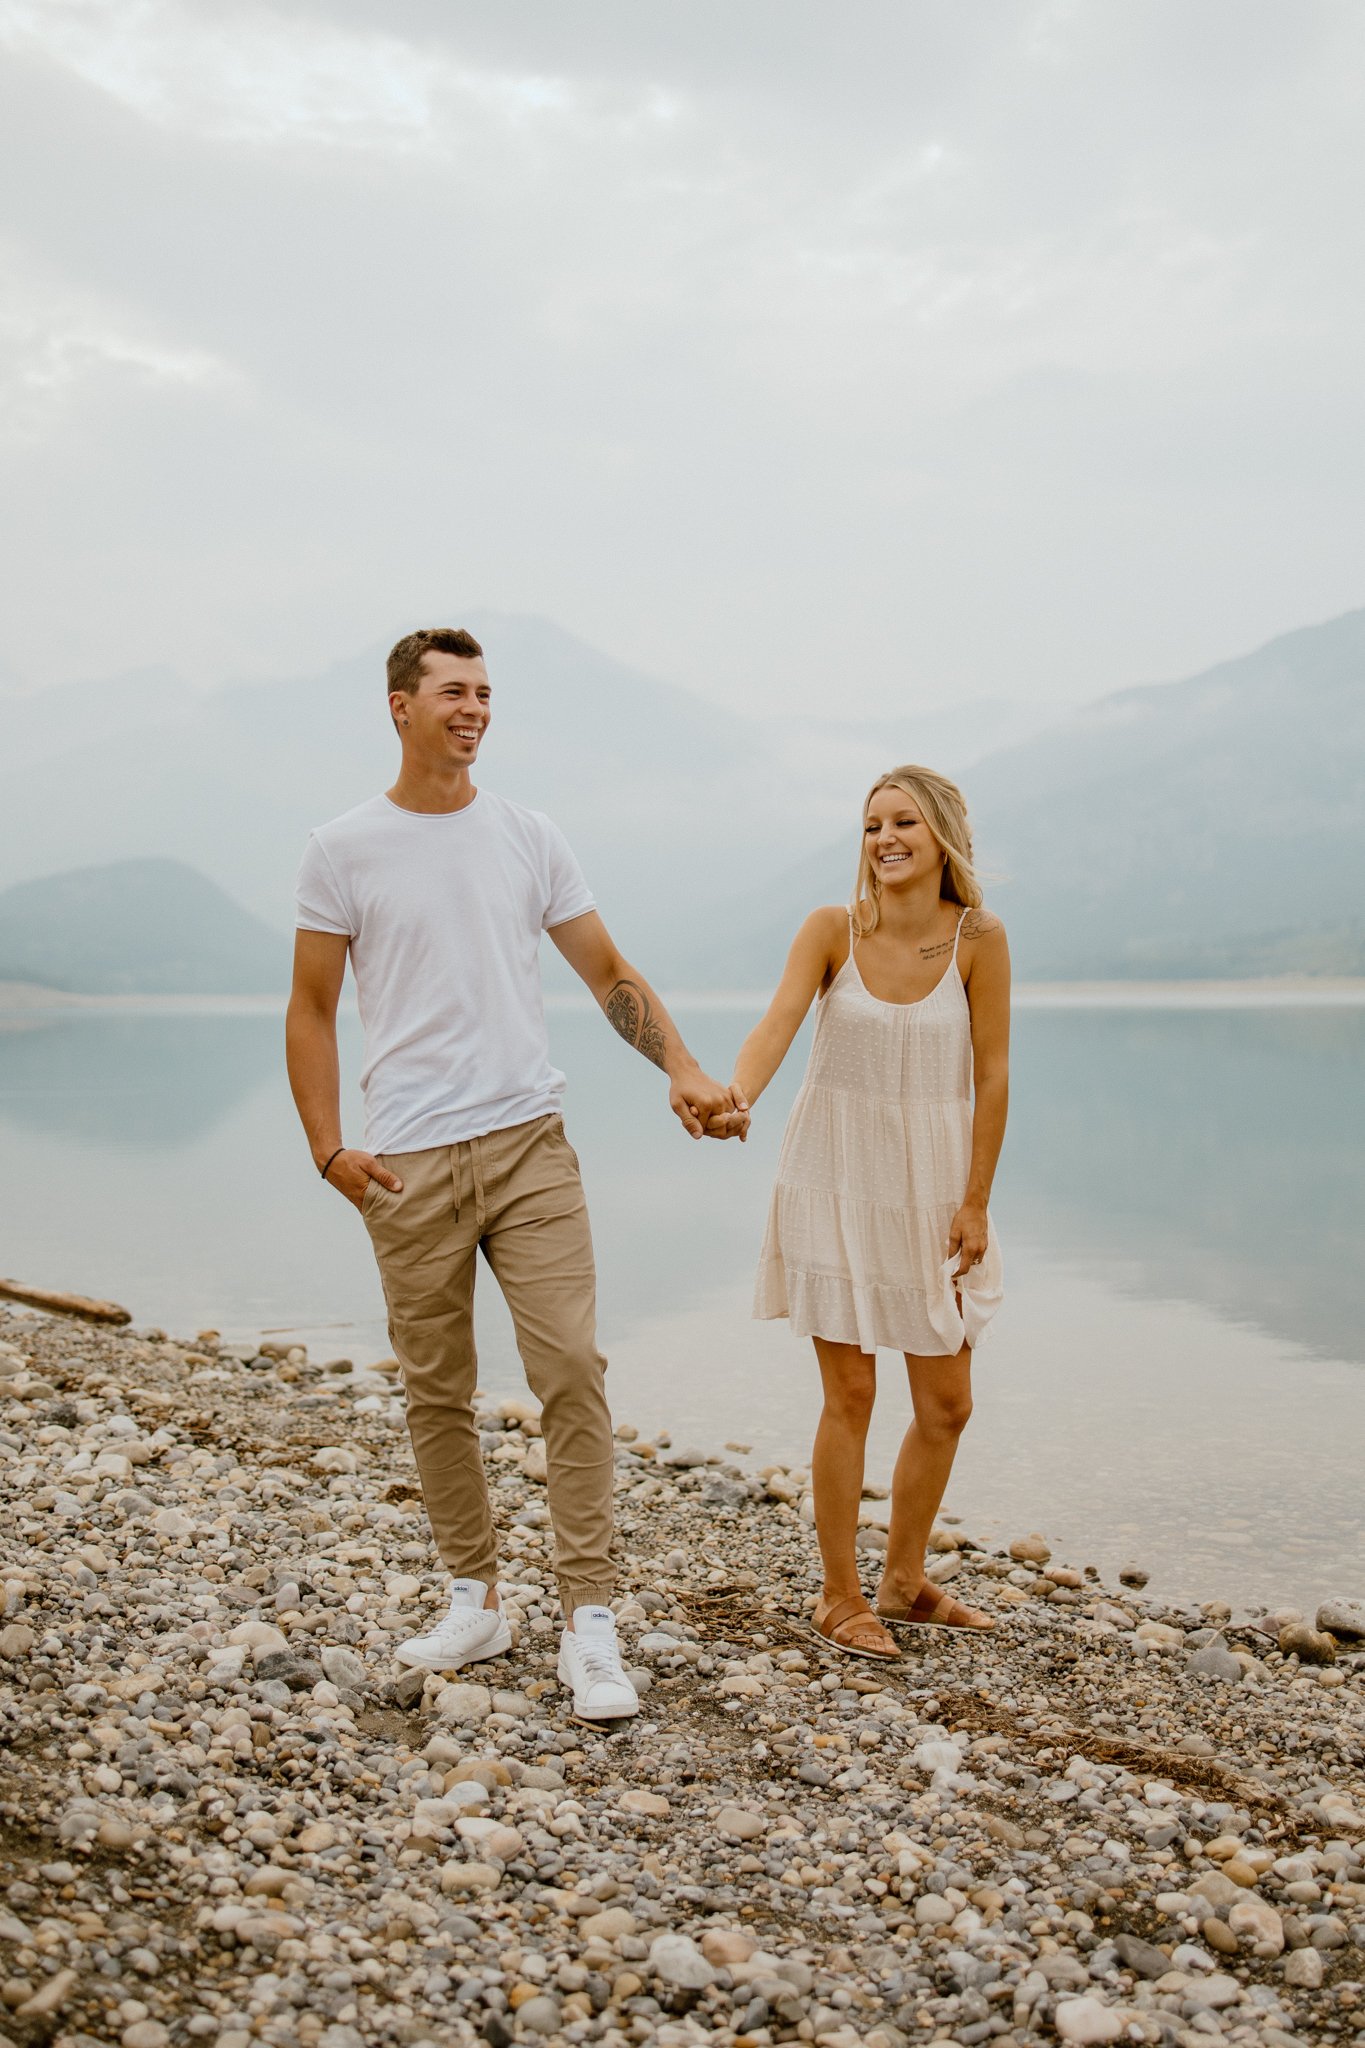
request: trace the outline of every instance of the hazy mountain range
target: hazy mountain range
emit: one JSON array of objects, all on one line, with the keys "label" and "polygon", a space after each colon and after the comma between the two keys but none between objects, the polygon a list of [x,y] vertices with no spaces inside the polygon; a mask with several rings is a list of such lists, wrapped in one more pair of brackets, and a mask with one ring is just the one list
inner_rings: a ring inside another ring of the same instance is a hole
[{"label": "hazy mountain range", "polygon": [[[481,781],[554,814],[573,841],[611,927],[656,982],[686,987],[764,987],[774,978],[794,928],[812,904],[846,897],[856,861],[858,808],[869,781],[897,760],[923,759],[963,776],[992,902],[1008,920],[1018,972],[1027,979],[1365,971],[1365,611],[1297,632],[1185,682],[1125,690],[1060,720],[984,703],[917,713],[910,689],[903,722],[850,720],[857,678],[832,678],[827,718],[756,721],[630,671],[538,619],[478,619],[494,685],[494,723],[481,755]],[[49,879],[40,888],[0,892],[0,980],[61,979],[61,987],[251,990],[275,986],[297,860],[308,829],[386,785],[396,766],[378,650],[312,677],[192,691],[171,674],[145,673],[0,700],[0,885]],[[71,871],[103,867],[104,882]]]},{"label": "hazy mountain range", "polygon": [[97,994],[165,993],[174,994],[262,993],[280,989],[289,973],[289,938],[241,907],[212,882],[182,862],[156,858],[115,862],[18,884],[0,894],[0,981],[29,982],[64,991]]},{"label": "hazy mountain range", "polygon": [[[1017,973],[1029,979],[1238,977],[1289,973],[1365,975],[1365,610],[1290,634],[1184,682],[1131,689],[1105,697],[1045,731],[989,753],[964,778],[988,900],[1007,920]],[[741,895],[731,904],[732,964],[748,963],[762,986],[781,965],[781,939],[813,903],[846,896],[853,856],[842,838],[789,867],[764,892],[762,904]]]}]

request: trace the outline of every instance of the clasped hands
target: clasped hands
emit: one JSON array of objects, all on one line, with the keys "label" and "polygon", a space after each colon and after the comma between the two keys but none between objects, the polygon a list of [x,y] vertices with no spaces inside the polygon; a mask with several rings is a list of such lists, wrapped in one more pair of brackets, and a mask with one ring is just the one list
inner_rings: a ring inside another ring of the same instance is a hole
[{"label": "clasped hands", "polygon": [[737,1136],[742,1142],[747,1136],[751,1119],[748,1103],[737,1086],[719,1084],[697,1068],[671,1080],[669,1105],[693,1138],[709,1137],[722,1140]]}]

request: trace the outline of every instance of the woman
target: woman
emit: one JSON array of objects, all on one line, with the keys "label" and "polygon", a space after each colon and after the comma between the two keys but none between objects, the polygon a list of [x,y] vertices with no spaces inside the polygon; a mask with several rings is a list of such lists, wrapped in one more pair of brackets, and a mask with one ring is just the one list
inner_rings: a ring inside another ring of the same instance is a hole
[{"label": "woman", "polygon": [[[924,1573],[925,1547],[971,1407],[971,1350],[1000,1301],[1003,1266],[986,1207],[1007,1121],[1010,960],[1002,923],[982,908],[964,802],[956,786],[932,770],[907,765],[882,776],[868,795],[853,905],[816,909],[801,926],[768,1013],[746,1040],[735,1068],[735,1088],[752,1105],[784,1059],[813,998],[821,998],[809,1066],[785,1134],[756,1291],[757,1318],[789,1317],[794,1331],[813,1337],[825,1399],[812,1458],[812,1486],[825,1579],[813,1626],[828,1643],[849,1655],[888,1660],[899,1654],[885,1622],[985,1630],[993,1620],[933,1586]],[[856,1535],[879,1346],[904,1352],[914,1413],[895,1466],[886,1558],[874,1616],[859,1588]]]}]

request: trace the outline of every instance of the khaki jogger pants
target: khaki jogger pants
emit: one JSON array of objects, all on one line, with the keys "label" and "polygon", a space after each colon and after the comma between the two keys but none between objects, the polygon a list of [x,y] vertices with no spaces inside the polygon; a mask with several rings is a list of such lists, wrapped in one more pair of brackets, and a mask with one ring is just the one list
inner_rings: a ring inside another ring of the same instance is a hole
[{"label": "khaki jogger pants", "polygon": [[473,1313],[476,1256],[481,1248],[508,1303],[529,1387],[540,1401],[560,1596],[567,1620],[579,1604],[608,1602],[612,1593],[613,1439],[595,1330],[595,1272],[588,1216],[576,1158],[556,1114],[447,1147],[379,1156],[404,1184],[399,1194],[371,1181],[362,1202],[388,1305],[390,1338],[403,1372],[409,1428],[424,1498],[439,1555],[452,1576],[496,1582],[497,1545],[472,1407],[477,1374]]}]

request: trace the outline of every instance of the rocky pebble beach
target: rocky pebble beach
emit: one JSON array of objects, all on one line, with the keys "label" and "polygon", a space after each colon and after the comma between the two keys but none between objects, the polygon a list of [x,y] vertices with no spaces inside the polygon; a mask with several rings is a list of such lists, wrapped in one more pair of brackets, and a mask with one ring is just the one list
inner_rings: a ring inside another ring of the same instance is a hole
[{"label": "rocky pebble beach", "polygon": [[[403,1672],[391,1651],[444,1607],[393,1375],[270,1345],[259,1350],[0,1311],[0,1580],[0,1897],[0,2044],[364,2048],[373,2043],[830,2044],[1034,2042],[1300,2045],[1365,2040],[1365,1605],[1356,1586],[1311,1616],[1171,1606],[1147,1597],[1139,1562],[1112,1588],[1034,1533],[993,1551],[947,1523],[934,1535],[934,1574],[1001,1618],[992,1637],[918,1630],[893,1668],[837,1658],[807,1633],[818,1573],[805,1475],[618,1431],[619,1629],[644,1698],[638,1719],[605,1729],[576,1723],[554,1675],[558,1632],[540,1430],[529,1402],[485,1400],[481,1423],[501,1526],[513,1653],[450,1678]],[[884,1509],[869,1499],[863,1539],[873,1585]]]}]

